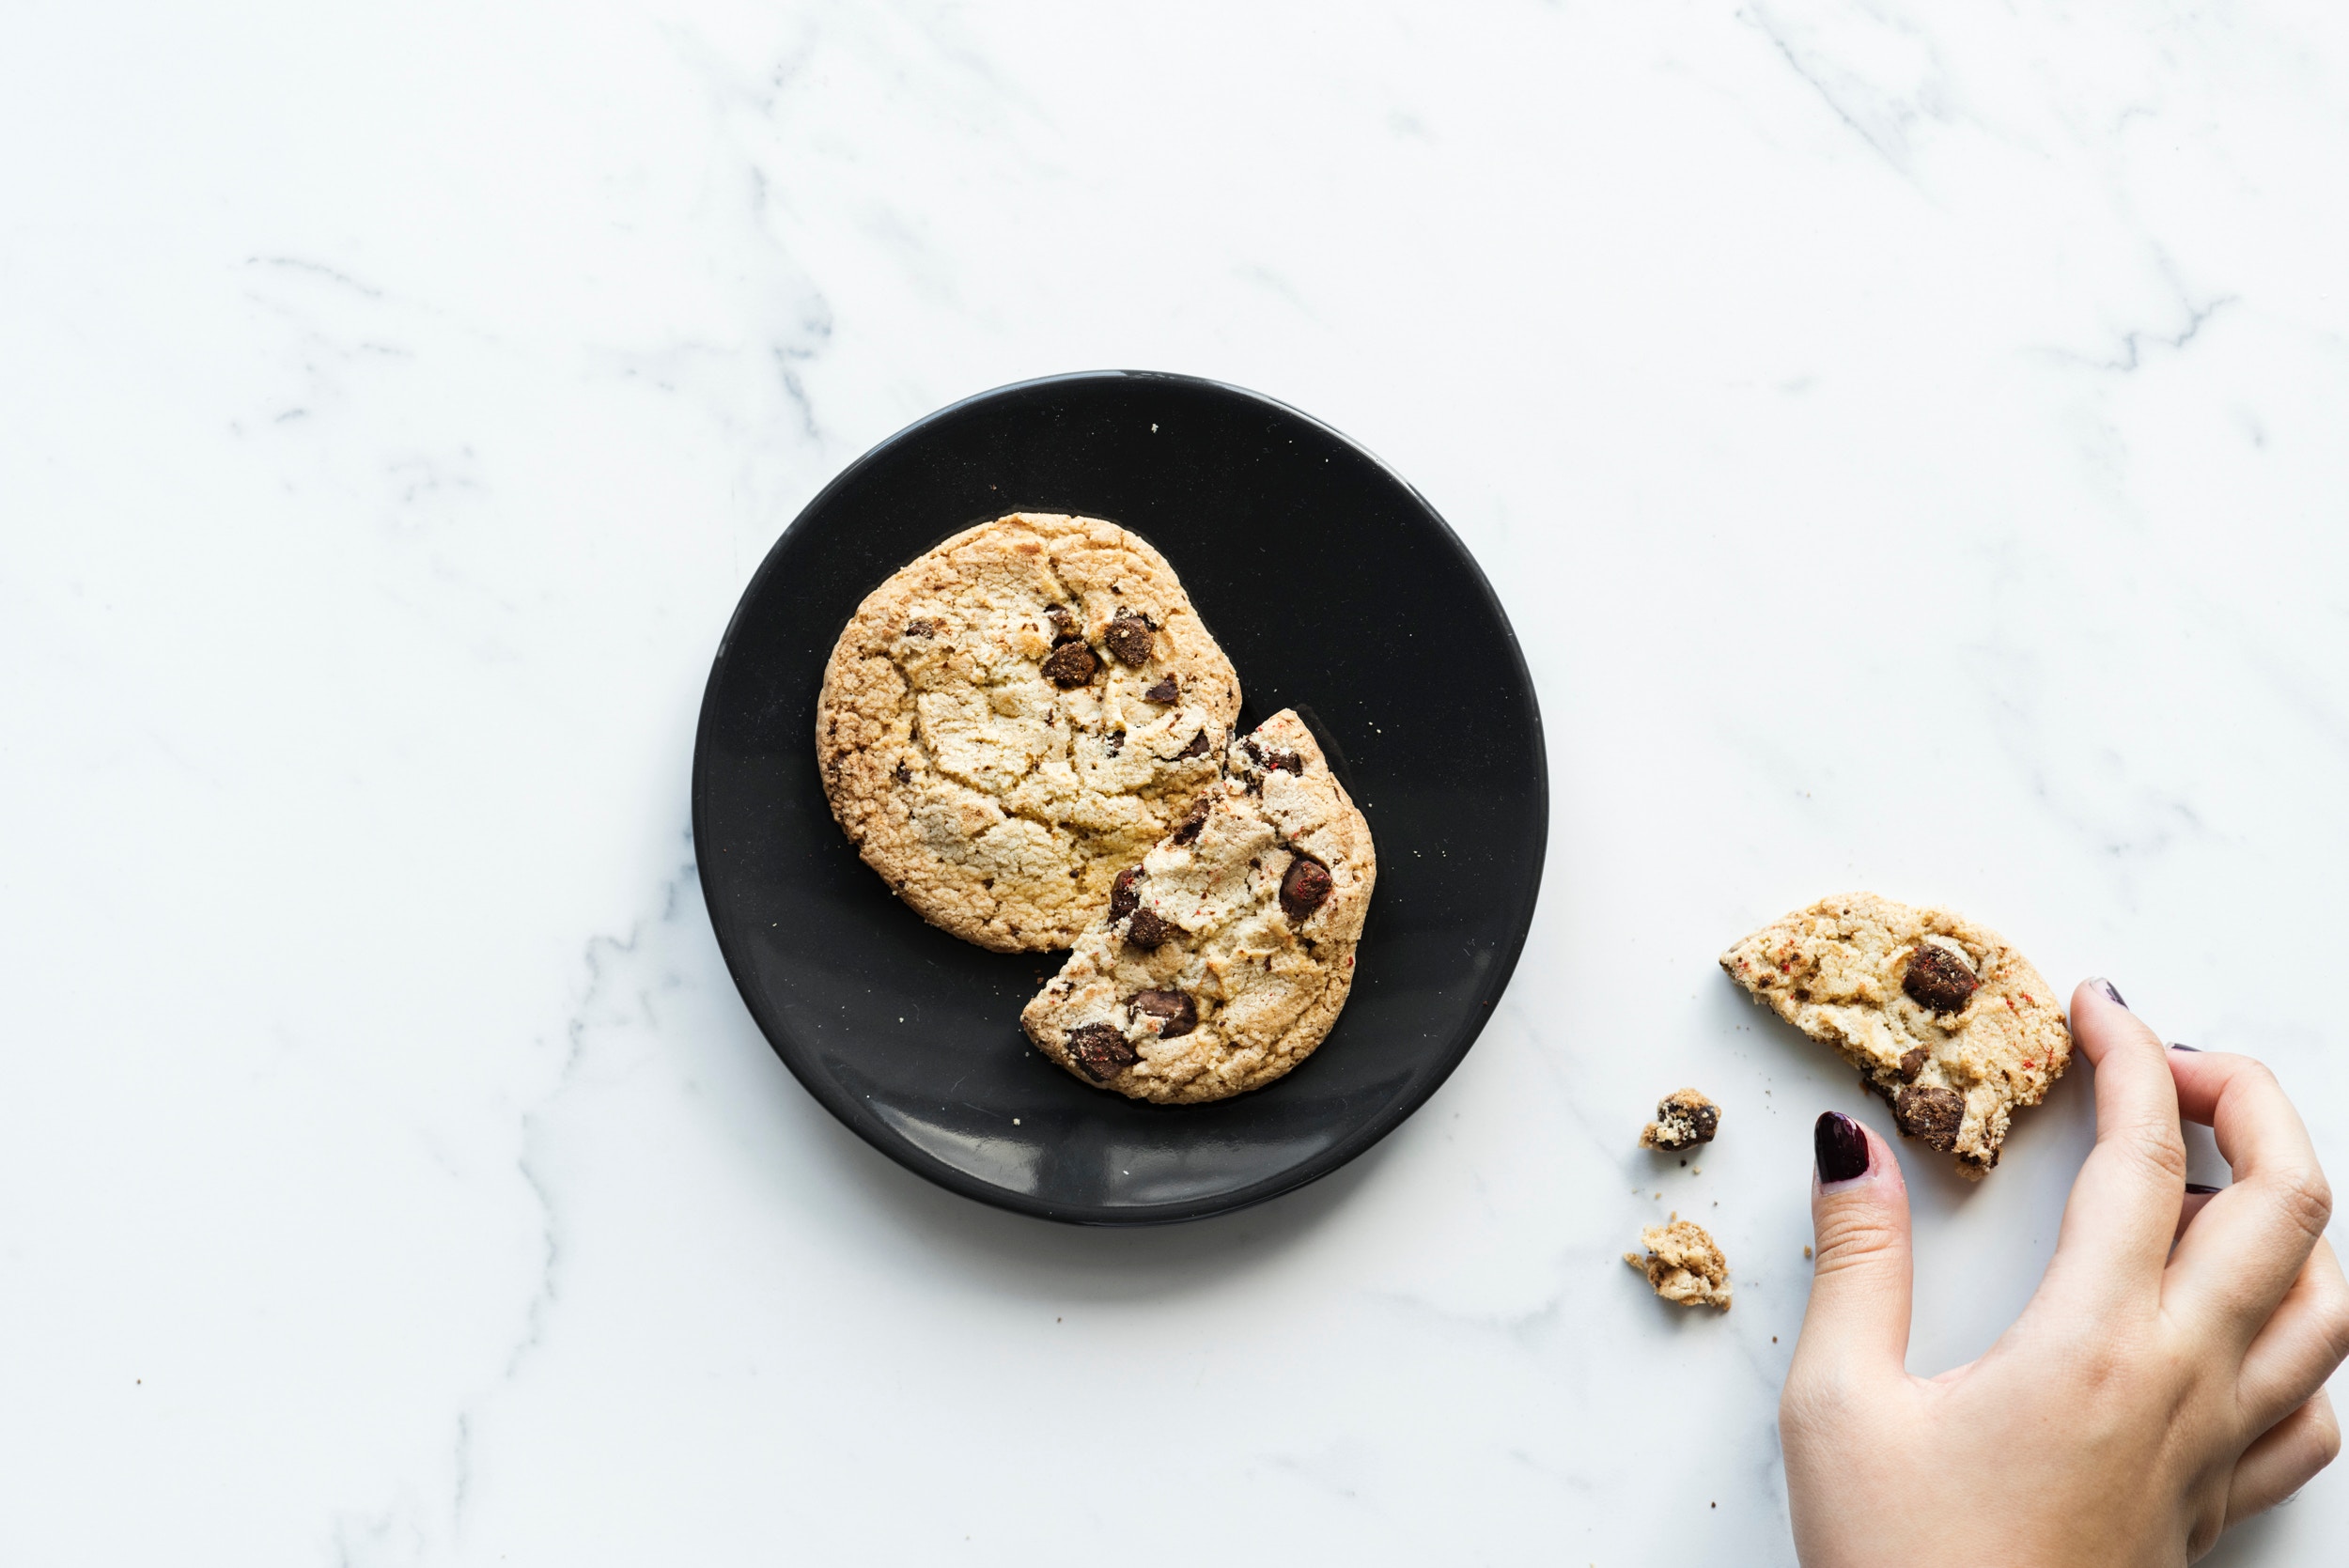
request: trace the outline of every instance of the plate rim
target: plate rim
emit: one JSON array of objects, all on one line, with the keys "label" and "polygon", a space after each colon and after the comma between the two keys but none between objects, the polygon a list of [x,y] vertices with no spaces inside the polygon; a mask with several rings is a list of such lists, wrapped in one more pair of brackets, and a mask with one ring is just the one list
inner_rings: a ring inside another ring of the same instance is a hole
[{"label": "plate rim", "polygon": [[[869,446],[811,497],[775,538],[741,589],[714,652],[696,720],[691,784],[691,808],[695,870],[709,924],[738,997],[767,1044],[801,1088],[839,1123],[900,1167],[943,1188],[994,1208],[1063,1224],[1115,1228],[1175,1224],[1234,1213],[1299,1189],[1343,1168],[1377,1144],[1434,1097],[1482,1036],[1521,957],[1542,893],[1549,838],[1550,782],[1539,696],[1515,628],[1483,567],[1441,513],[1408,479],[1360,442],[1308,412],[1265,394],[1217,380],[1176,372],[1122,369],[1062,372],[998,385],[939,407]],[[1352,452],[1410,497],[1463,566],[1502,632],[1517,687],[1526,693],[1534,773],[1535,845],[1520,908],[1511,911],[1509,934],[1474,994],[1470,1021],[1423,1087],[1395,1102],[1336,1142],[1256,1183],[1228,1194],[1118,1207],[1060,1203],[998,1186],[946,1163],[871,1116],[828,1079],[801,1068],[762,1015],[714,893],[705,825],[712,784],[708,772],[720,680],[749,606],[765,586],[793,532],[879,460],[932,427],[980,404],[1057,386],[1135,381],[1171,383],[1239,399],[1301,422]]]}]

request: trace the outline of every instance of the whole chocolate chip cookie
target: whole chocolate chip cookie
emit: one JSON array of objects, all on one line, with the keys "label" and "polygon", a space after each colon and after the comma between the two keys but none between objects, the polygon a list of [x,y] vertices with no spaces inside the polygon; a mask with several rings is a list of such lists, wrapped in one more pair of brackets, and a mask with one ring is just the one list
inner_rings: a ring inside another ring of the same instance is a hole
[{"label": "whole chocolate chip cookie", "polygon": [[1719,958],[1725,971],[1811,1036],[1833,1044],[1860,1070],[1864,1083],[1888,1101],[1903,1132],[1957,1158],[1959,1173],[1976,1179],[1996,1165],[2014,1109],[2037,1104],[2069,1063],[2069,1027],[2045,978],[1997,934],[1946,910],[1912,908],[1871,893],[1856,893],[1822,900],[1754,932]]},{"label": "whole chocolate chip cookie", "polygon": [[1112,874],[1112,892],[1061,970],[1023,1010],[1022,1024],[1041,1052],[1081,1079],[1131,1097],[1171,1104],[1221,1099],[1275,1080],[1304,1060],[1325,1038],[1351,992],[1357,946],[1377,875],[1371,831],[1295,713],[1284,709],[1224,753],[1217,783],[1135,864]]},{"label": "whole chocolate chip cookie", "polygon": [[826,669],[817,709],[817,758],[832,811],[867,862],[926,920],[997,951],[1066,949],[1111,900],[1112,878],[1141,860],[1214,781],[1241,698],[1231,662],[1203,627],[1174,571],[1153,547],[1111,522],[1065,515],[1014,514],[964,531],[910,563],[869,595],[840,636]]}]

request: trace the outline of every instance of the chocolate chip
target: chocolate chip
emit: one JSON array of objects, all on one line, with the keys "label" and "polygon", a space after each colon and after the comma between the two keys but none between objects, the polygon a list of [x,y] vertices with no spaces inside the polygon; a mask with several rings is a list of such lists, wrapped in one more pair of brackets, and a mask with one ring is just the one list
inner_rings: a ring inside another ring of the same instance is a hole
[{"label": "chocolate chip", "polygon": [[1189,1033],[1197,1027],[1197,1008],[1192,997],[1179,991],[1168,990],[1145,990],[1134,997],[1132,1005],[1137,1012],[1162,1020],[1159,1038],[1170,1039]]},{"label": "chocolate chip", "polygon": [[908,622],[904,634],[910,638],[931,638],[941,629],[939,622],[926,618],[917,618]]},{"label": "chocolate chip", "polygon": [[1066,1035],[1066,1049],[1079,1067],[1097,1082],[1105,1081],[1138,1060],[1138,1055],[1114,1026],[1103,1022],[1081,1026]]},{"label": "chocolate chip", "polygon": [[894,768],[893,775],[896,783],[901,784],[910,782],[912,774],[909,765],[901,759]]},{"label": "chocolate chip", "polygon": [[1919,946],[1911,953],[1902,983],[1904,991],[1917,1003],[1939,1015],[1963,1011],[1980,982],[1952,952],[1928,942]]},{"label": "chocolate chip", "polygon": [[1204,730],[1201,730],[1184,749],[1175,754],[1174,760],[1186,760],[1206,755],[1208,749],[1208,741]]},{"label": "chocolate chip", "polygon": [[1143,867],[1136,865],[1119,872],[1112,883],[1108,917],[1112,923],[1132,913],[1139,906],[1138,885],[1145,874]]},{"label": "chocolate chip", "polygon": [[1904,1087],[1894,1099],[1895,1118],[1904,1132],[1918,1138],[1938,1152],[1952,1151],[1964,1118],[1965,1101],[1955,1091],[1938,1087]]},{"label": "chocolate chip", "polygon": [[1172,705],[1179,700],[1179,690],[1176,680],[1172,676],[1167,676],[1147,689],[1143,693],[1145,700],[1162,706]]},{"label": "chocolate chip", "polygon": [[1334,884],[1327,868],[1312,859],[1300,855],[1293,860],[1283,878],[1280,893],[1282,908],[1290,918],[1300,921],[1306,919],[1328,899]]},{"label": "chocolate chip", "polygon": [[1720,1112],[1718,1105],[1700,1097],[1676,1095],[1659,1102],[1656,1117],[1659,1125],[1685,1124],[1688,1134],[1675,1147],[1711,1142],[1717,1135]]},{"label": "chocolate chip", "polygon": [[1065,690],[1081,687],[1094,679],[1101,667],[1098,658],[1088,645],[1081,641],[1071,641],[1060,644],[1042,663],[1042,673],[1057,686]]},{"label": "chocolate chip", "polygon": [[1928,1052],[1924,1047],[1916,1047],[1904,1053],[1900,1059],[1898,1068],[1900,1078],[1904,1083],[1911,1083],[1916,1079],[1928,1059]]},{"label": "chocolate chip", "polygon": [[1128,944],[1144,951],[1154,951],[1174,936],[1177,928],[1150,908],[1136,908],[1128,924],[1126,939]]},{"label": "chocolate chip", "polygon": [[[1298,753],[1267,747],[1252,736],[1239,741],[1239,748],[1248,763],[1254,768],[1267,773],[1283,770],[1301,775],[1303,770],[1301,759]],[[1252,782],[1252,792],[1256,785]]]},{"label": "chocolate chip", "polygon": [[1066,607],[1055,604],[1047,608],[1046,614],[1053,629],[1056,644],[1071,641],[1078,636],[1077,626],[1074,615]]},{"label": "chocolate chip", "polygon": [[1203,796],[1174,827],[1170,835],[1173,842],[1178,845],[1190,845],[1198,838],[1210,812],[1210,801]]},{"label": "chocolate chip", "polygon": [[1103,640],[1112,654],[1128,667],[1140,667],[1150,660],[1154,643],[1153,627],[1146,618],[1128,609],[1121,609],[1103,632]]}]

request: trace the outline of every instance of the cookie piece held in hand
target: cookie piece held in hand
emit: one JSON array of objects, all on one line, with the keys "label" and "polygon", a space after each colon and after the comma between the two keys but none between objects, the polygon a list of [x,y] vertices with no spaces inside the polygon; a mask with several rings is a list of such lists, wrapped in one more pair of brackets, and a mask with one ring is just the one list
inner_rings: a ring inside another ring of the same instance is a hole
[{"label": "cookie piece held in hand", "polygon": [[1040,1051],[1083,1079],[1134,1098],[1178,1104],[1216,1100],[1272,1082],[1302,1062],[1325,1038],[1351,992],[1357,946],[1377,875],[1369,827],[1330,771],[1311,734],[1292,711],[1283,710],[1222,753],[1221,773],[1197,801],[1136,864],[1114,873],[1101,917],[1082,932],[1063,970],[1023,1009],[1022,1025]]},{"label": "cookie piece held in hand", "polygon": [[1672,1152],[1709,1142],[1716,1137],[1720,1112],[1718,1105],[1693,1088],[1681,1088],[1658,1102],[1655,1120],[1643,1128],[1640,1140],[1641,1146]]},{"label": "cookie piece held in hand", "polygon": [[1111,897],[1111,880],[1163,836],[1212,781],[1240,703],[1238,682],[1228,660],[1206,631],[1173,570],[1151,546],[1108,521],[1050,514],[1013,514],[962,532],[910,563],[868,596],[842,633],[826,667],[817,708],[817,760],[832,813],[867,862],[923,917],[964,939],[1001,951],[1066,949]]},{"label": "cookie piece held in hand", "polygon": [[1643,1272],[1658,1296],[1688,1306],[1712,1306],[1727,1311],[1733,1302],[1726,1259],[1711,1236],[1697,1223],[1675,1219],[1667,1225],[1645,1228],[1640,1237],[1648,1256],[1626,1251],[1623,1261]]},{"label": "cookie piece held in hand", "polygon": [[1996,933],[1944,909],[1913,908],[1872,893],[1855,893],[1823,900],[1756,931],[1721,956],[1720,965],[1756,998],[1812,1036],[1833,1045],[1861,1071],[1863,1083],[1889,1102],[1901,1131],[1957,1158],[1959,1174],[1977,1179],[1996,1164],[2015,1110],[2038,1103],[2069,1063],[2071,1042],[2067,1022],[2044,977]]}]

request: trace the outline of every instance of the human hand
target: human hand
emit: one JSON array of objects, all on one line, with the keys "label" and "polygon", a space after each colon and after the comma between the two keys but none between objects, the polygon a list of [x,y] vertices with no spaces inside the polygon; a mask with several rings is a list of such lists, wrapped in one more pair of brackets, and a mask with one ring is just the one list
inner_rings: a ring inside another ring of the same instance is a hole
[{"label": "human hand", "polygon": [[[1891,1147],[1856,1122],[1832,1111],[1819,1119],[1813,1197],[1817,1273],[1781,1404],[1781,1429],[1796,1546],[1805,1568],[1999,1564],[1999,1568],[2183,1565],[2206,1552],[2224,1528],[2289,1498],[2338,1453],[2341,1431],[2323,1385],[2349,1352],[2349,1284],[2324,1236],[2331,1193],[2302,1122],[2270,1072],[2251,1058],[2166,1048],[2104,981],[2089,981],[2073,997],[2074,1039],[2095,1067],[2097,1140],[2072,1189],[2054,1257],[2026,1311],[1980,1359],[1928,1379],[1904,1370],[1911,1311],[1910,1220],[1905,1184]],[[2212,1196],[2188,1195],[2180,1116],[2213,1126],[2234,1184]]]}]

